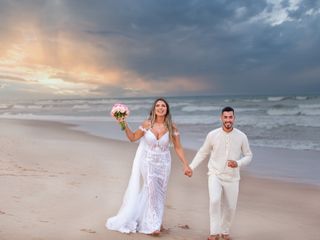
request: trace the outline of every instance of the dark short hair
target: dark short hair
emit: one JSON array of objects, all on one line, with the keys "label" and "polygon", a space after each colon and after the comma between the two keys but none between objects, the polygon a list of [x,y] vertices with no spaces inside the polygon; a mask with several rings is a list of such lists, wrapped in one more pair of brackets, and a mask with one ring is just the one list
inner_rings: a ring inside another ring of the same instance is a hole
[{"label": "dark short hair", "polygon": [[228,106],[226,107],[225,107],[222,109],[221,114],[223,114],[225,112],[233,112],[234,115],[234,109],[232,107]]}]

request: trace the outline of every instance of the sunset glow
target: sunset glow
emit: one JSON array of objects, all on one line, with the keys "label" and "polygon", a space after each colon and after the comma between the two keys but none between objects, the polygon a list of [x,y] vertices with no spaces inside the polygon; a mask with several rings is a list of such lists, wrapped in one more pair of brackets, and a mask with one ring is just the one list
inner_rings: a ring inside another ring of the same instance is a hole
[{"label": "sunset glow", "polygon": [[[143,6],[131,3],[127,5],[117,2],[96,1],[92,6],[82,2],[54,1],[45,1],[6,2],[0,3],[0,30],[0,74],[1,98],[13,97],[30,98],[76,95],[87,97],[175,95],[196,95],[228,93],[239,94],[248,92],[248,86],[260,94],[266,93],[303,92],[310,93],[319,91],[319,55],[315,49],[319,49],[319,35],[307,29],[316,29],[320,14],[320,5],[313,5],[301,0],[284,3],[280,0],[275,0],[254,6],[242,4],[226,6],[219,3],[206,2],[196,8],[193,3],[186,1],[183,11],[178,10],[183,6],[177,4],[171,18],[157,17],[150,11],[157,10],[167,16],[160,2]],[[201,8],[211,10],[211,15],[202,14]]]}]

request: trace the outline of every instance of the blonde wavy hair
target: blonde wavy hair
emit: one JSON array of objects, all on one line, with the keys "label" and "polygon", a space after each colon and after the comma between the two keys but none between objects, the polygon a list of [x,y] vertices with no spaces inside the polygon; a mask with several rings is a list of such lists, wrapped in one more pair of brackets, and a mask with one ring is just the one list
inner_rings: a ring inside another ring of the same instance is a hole
[{"label": "blonde wavy hair", "polygon": [[167,128],[169,132],[170,139],[172,142],[173,134],[173,125],[170,110],[170,108],[168,103],[164,98],[160,97],[162,98],[157,98],[154,102],[150,111],[149,118],[149,119],[151,122],[151,128],[152,128],[154,124],[156,119],[155,108],[158,101],[163,101],[165,104],[167,108],[167,111],[165,117],[165,123],[164,123]]}]

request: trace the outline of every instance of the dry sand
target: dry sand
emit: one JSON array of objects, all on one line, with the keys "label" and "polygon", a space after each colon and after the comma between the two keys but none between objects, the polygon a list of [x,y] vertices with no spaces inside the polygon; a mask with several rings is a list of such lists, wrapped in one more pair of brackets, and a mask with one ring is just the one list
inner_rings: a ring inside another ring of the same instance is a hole
[{"label": "dry sand", "polygon": [[[137,145],[132,143],[109,140],[89,135],[83,132],[71,130],[69,125],[53,122],[18,120],[0,120],[0,183],[1,187],[0,208],[0,240],[65,240],[88,240],[92,239],[103,240],[151,239],[156,238],[140,234],[124,234],[107,230],[104,225],[107,218],[116,214],[121,202],[129,177],[132,161]],[[232,230],[232,234],[235,240],[320,240],[319,226],[320,222],[320,188],[313,186],[253,177],[243,172],[240,187],[240,194],[236,217]],[[208,199],[206,167],[205,162],[196,170],[193,177],[189,179],[183,175],[181,165],[173,153],[173,163],[166,204],[164,226],[169,230],[157,238],[166,239],[182,239],[205,240],[209,232]],[[190,161],[194,155],[194,151],[186,151]]]}]

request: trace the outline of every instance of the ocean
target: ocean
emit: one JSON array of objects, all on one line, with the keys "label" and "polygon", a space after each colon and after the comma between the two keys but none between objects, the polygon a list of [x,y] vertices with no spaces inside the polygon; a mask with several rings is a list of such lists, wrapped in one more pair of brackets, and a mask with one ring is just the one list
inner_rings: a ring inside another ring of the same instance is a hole
[{"label": "ocean", "polygon": [[[263,147],[303,151],[319,151],[318,163],[320,164],[320,95],[293,95],[287,96],[198,96],[176,97],[167,97],[174,122],[177,124],[181,135],[181,139],[184,147],[196,150],[201,146],[208,132],[221,125],[219,116],[222,108],[226,106],[232,106],[235,110],[236,118],[235,127],[246,133],[252,147]],[[88,132],[95,135],[113,139],[127,140],[117,123],[110,115],[110,111],[114,103],[122,103],[127,105],[131,112],[128,121],[132,129],[136,129],[148,115],[155,97],[140,98],[106,98],[84,99],[53,99],[26,101],[0,102],[0,118],[15,119],[50,120],[74,124],[76,129]],[[272,172],[265,174],[275,176]]]}]

